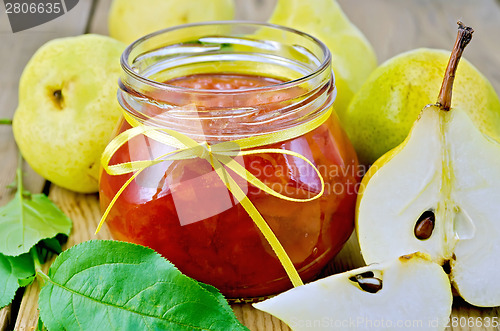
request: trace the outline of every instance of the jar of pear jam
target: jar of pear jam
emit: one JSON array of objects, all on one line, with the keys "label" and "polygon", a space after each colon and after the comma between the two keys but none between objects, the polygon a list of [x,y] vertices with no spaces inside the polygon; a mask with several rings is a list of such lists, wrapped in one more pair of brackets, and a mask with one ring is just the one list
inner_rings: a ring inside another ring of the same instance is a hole
[{"label": "jar of pear jam", "polygon": [[[321,193],[322,183],[312,166],[295,155],[266,152],[272,149],[292,151],[308,159],[324,179],[324,192],[319,198],[305,202],[288,201],[259,189],[231,170],[227,171],[265,220],[281,243],[304,282],[312,280],[339,251],[352,233],[358,175],[356,155],[335,114],[331,110],[336,93],[329,50],[317,39],[297,31],[273,25],[236,22],[216,22],[182,26],[157,32],[140,39],[128,47],[122,57],[123,72],[118,98],[125,115],[117,129],[116,136],[136,125],[147,125],[171,130],[212,146],[218,143],[272,134],[274,140],[269,143],[265,140],[252,149],[258,152],[234,156],[234,160],[271,189],[285,196],[298,199],[306,199]],[[197,280],[215,286],[229,299],[265,297],[289,289],[292,285],[278,258],[252,219],[216,173],[211,163],[202,158],[191,157],[185,159],[167,160],[145,169],[126,187],[110,210],[106,223],[114,238],[151,247],[177,266],[180,271]],[[176,151],[174,147],[140,134],[129,140],[113,154],[110,164],[117,164],[138,160],[151,160]],[[102,169],[100,180],[100,202],[103,211],[132,174],[110,175]],[[330,112],[330,116],[321,124],[304,133],[288,135],[289,130],[319,118]]]}]

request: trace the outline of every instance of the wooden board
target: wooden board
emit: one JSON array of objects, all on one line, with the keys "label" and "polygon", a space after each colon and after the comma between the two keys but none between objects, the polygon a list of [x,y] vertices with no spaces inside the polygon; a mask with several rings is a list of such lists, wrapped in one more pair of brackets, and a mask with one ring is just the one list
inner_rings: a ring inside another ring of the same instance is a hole
[{"label": "wooden board", "polygon": [[461,20],[475,30],[472,42],[464,52],[464,57],[471,61],[495,86],[497,94],[500,90],[500,1],[496,0],[349,0],[338,0],[348,16],[363,32],[372,44],[381,63],[399,53],[413,49],[423,47],[451,50],[456,34],[457,20]]},{"label": "wooden board", "polygon": [[[12,118],[18,102],[18,85],[20,76],[26,64],[36,50],[44,43],[54,38],[79,34],[84,32],[89,16],[91,3],[87,0],[80,5],[79,10],[65,15],[51,22],[27,31],[12,33],[3,5],[0,5],[0,61],[1,65],[0,84],[0,118]],[[10,126],[0,125],[0,156],[1,160],[0,175],[0,205],[6,204],[12,197],[12,190],[5,187],[14,181],[18,162],[18,153]],[[46,181],[34,172],[28,165],[23,164],[25,188],[34,193],[41,192]],[[6,330],[12,323],[17,315],[17,311],[12,312],[10,305],[0,310],[0,331]]]},{"label": "wooden board", "polygon": [[[338,0],[346,13],[372,43],[381,62],[401,52],[418,47],[451,48],[456,32],[456,20],[461,19],[476,30],[473,41],[464,55],[481,70],[492,82],[496,90],[500,92],[500,17],[500,2],[494,0]],[[111,0],[80,0],[79,5],[69,13],[51,22],[37,28],[15,34],[10,31],[3,9],[0,4],[0,62],[2,66],[0,77],[0,117],[11,117],[17,104],[17,84],[24,65],[39,46],[52,38],[89,32],[107,34],[107,15]],[[94,230],[100,215],[97,195],[81,195],[52,185],[49,197],[74,220],[74,228],[66,247],[91,239],[111,238],[105,228],[95,237]],[[39,288],[36,283],[26,289],[19,305],[11,312],[10,308],[0,310],[0,331],[14,326],[15,330],[33,330],[38,320],[37,300]],[[2,161],[0,172],[0,204],[5,204],[12,196],[4,186],[14,180],[16,164],[16,151],[11,128],[0,125],[0,154]],[[257,311],[249,305],[232,305],[237,317],[252,330],[290,330],[285,324],[270,315]],[[500,316],[500,308],[474,308],[457,298],[454,305],[453,313],[457,326],[450,326],[449,330],[496,330],[492,328],[459,326],[471,316],[475,325],[486,317]],[[237,8],[237,19],[264,20],[270,15],[276,0],[235,0]],[[328,273],[340,272],[354,268],[363,264],[354,235],[344,249],[329,266]],[[26,178],[27,186],[34,192],[40,192],[45,181],[29,170]]]},{"label": "wooden board", "polygon": [[[85,195],[76,193],[54,186],[51,190],[49,197],[73,220],[73,227],[72,232],[68,239],[68,241],[63,248],[69,247],[90,239],[112,239],[106,227],[96,235],[94,233],[100,218],[100,210],[97,195],[91,194]],[[35,283],[27,287],[22,300],[19,310],[19,314],[15,326],[15,330],[21,331],[30,330],[37,325],[38,317],[38,301],[39,287],[36,281]],[[47,272],[50,263],[44,265],[44,272]]]}]

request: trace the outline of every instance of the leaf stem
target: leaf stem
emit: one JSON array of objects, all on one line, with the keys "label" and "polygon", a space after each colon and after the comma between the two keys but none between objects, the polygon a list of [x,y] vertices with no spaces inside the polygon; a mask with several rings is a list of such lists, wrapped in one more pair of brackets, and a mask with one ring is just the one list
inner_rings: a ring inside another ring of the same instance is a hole
[{"label": "leaf stem", "polygon": [[32,256],[34,264],[35,270],[35,275],[38,276],[38,280],[41,287],[42,287],[49,277],[43,273],[42,268],[40,261],[39,255],[37,250],[37,246],[35,244],[30,250],[30,255]]},{"label": "leaf stem", "polygon": [[42,287],[44,286],[46,281],[50,281],[49,275],[48,277],[41,269],[36,269],[36,275],[38,278],[39,283],[40,287]]},{"label": "leaf stem", "polygon": [[0,121],[0,125],[12,125],[12,119],[1,118]]},{"label": "leaf stem", "polygon": [[30,253],[33,259],[36,272],[41,271],[41,265],[37,249],[36,245],[30,249]]},{"label": "leaf stem", "polygon": [[25,239],[24,222],[24,205],[23,201],[24,197],[23,195],[24,193],[23,180],[22,176],[23,176],[22,170],[23,162],[23,157],[20,151],[18,149],[18,162],[16,171],[17,185],[17,190],[16,194],[18,195],[19,207],[20,212],[19,217],[22,230],[23,228],[22,235],[22,242],[23,244]]},{"label": "leaf stem", "polygon": [[471,27],[465,26],[460,20],[456,23],[459,25],[457,37],[454,46],[446,69],[444,78],[442,84],[437,103],[442,110],[448,111],[451,107],[452,93],[453,83],[455,78],[455,74],[461,57],[464,50],[472,38],[472,35],[474,31]]},{"label": "leaf stem", "polygon": [[22,171],[23,159],[22,155],[20,151],[18,151],[18,159],[16,172],[17,186],[17,193],[18,193],[21,200],[22,200],[23,190],[24,192],[22,176]]}]

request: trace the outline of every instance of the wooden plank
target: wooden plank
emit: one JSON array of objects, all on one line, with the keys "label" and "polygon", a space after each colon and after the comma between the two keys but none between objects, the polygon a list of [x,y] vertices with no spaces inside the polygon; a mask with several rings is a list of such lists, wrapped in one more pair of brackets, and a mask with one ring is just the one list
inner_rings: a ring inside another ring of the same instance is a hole
[{"label": "wooden plank", "polygon": [[[373,43],[380,60],[386,59],[402,51],[418,47],[430,47],[449,48],[455,35],[455,22],[457,13],[468,24],[473,25],[476,30],[475,41],[479,50],[475,52],[467,51],[466,56],[482,70],[494,84],[497,90],[500,90],[499,69],[489,73],[489,68],[500,68],[500,59],[486,54],[485,50],[494,51],[499,44],[498,40],[500,25],[500,6],[492,0],[479,0],[473,4],[463,0],[386,0],[339,0],[347,13]],[[99,238],[103,239],[110,238],[108,232],[101,232],[97,237],[92,235],[100,215],[97,196],[76,194],[54,186],[49,196],[73,219],[75,227],[66,247],[86,240]],[[236,316],[252,330],[290,330],[284,323],[265,313],[257,311],[248,305],[233,305]],[[36,325],[38,315],[37,308],[38,287],[34,285],[28,289],[23,300],[15,330],[26,330]],[[326,273],[340,272],[354,268],[363,264],[356,239],[353,235],[344,249],[327,269]],[[244,19],[265,20],[270,14],[275,0],[237,0],[237,18]],[[461,300],[455,300],[453,316],[457,318],[474,317],[476,325],[480,318],[499,316],[499,308],[490,308],[484,309],[472,307]],[[99,0],[90,27],[90,32],[107,34],[107,13],[111,0]],[[457,327],[450,327],[449,330],[463,330],[478,329],[493,330],[493,328],[477,328],[461,327],[459,322]]]},{"label": "wooden plank", "polygon": [[108,14],[110,6],[111,6],[112,0],[97,0],[96,2],[94,11],[91,19],[89,23],[89,33],[95,33],[103,35],[108,35]]},{"label": "wooden plank", "polygon": [[380,62],[384,61],[402,52],[421,47],[437,48],[451,50],[456,36],[457,28],[456,22],[460,19],[475,30],[474,37],[464,54],[492,83],[499,94],[500,92],[500,59],[498,55],[500,51],[500,1],[496,0],[380,0],[338,0],[344,10],[349,17],[364,33],[373,45]]},{"label": "wooden plank", "polygon": [[[454,301],[452,315],[447,330],[459,331],[472,330],[481,330],[496,331],[500,330],[500,327],[494,327],[491,318],[495,317],[500,320],[500,307],[490,308],[480,308],[469,305],[460,298],[455,298]],[[497,325],[499,323],[493,323]]]},{"label": "wooden plank", "polygon": [[235,314],[239,321],[252,331],[290,331],[291,329],[283,322],[273,316],[258,310],[254,309],[250,304],[238,305],[234,304],[232,307]]},{"label": "wooden plank", "polygon": [[[18,33],[12,33],[3,5],[0,6],[0,44],[2,48],[0,55],[0,62],[2,66],[0,78],[0,118],[12,118],[18,101],[18,82],[25,65],[37,49],[47,41],[59,37],[81,34],[86,25],[88,8],[90,8],[91,0],[83,0],[73,11],[41,26]],[[7,185],[14,181],[17,165],[17,149],[13,137],[11,127],[3,125],[0,128],[0,155],[2,159],[2,166],[0,170],[0,205],[5,205],[12,197],[12,190],[5,189]],[[25,172],[24,177],[24,187],[34,193],[42,192],[45,180],[34,172],[26,163],[23,167]],[[12,313],[16,314],[18,312],[11,312],[11,306],[0,310],[0,331],[8,329]]]},{"label": "wooden plank", "polygon": [[[56,204],[73,220],[73,228],[68,240],[62,249],[65,249],[87,240],[94,239],[111,239],[110,234],[105,226],[96,236],[94,233],[101,215],[99,207],[99,203],[97,194],[80,194],[73,192],[54,186],[51,190],[49,197]],[[40,289],[37,280],[32,285],[27,288],[20,306],[17,320],[15,326],[16,331],[32,330],[36,327],[38,320],[38,297]],[[44,272],[48,271],[50,265],[54,258],[43,266]]]},{"label": "wooden plank", "polygon": [[2,331],[6,331],[10,323],[12,310],[12,306],[10,305],[7,306],[0,310],[0,330]]},{"label": "wooden plank", "polygon": [[[0,43],[2,51],[0,53],[0,62],[2,66],[0,77],[0,118],[12,118],[18,101],[17,93],[18,89],[18,82],[24,67],[34,52],[45,42],[56,37],[79,34],[82,30],[74,27],[86,17],[80,13],[67,14],[53,21],[27,31],[12,33],[3,5],[0,5]],[[14,181],[17,167],[17,150],[10,126],[0,125],[0,154],[2,161],[2,166],[0,170],[0,205],[5,205],[12,197],[12,191],[5,187]],[[26,163],[23,167],[25,172],[24,177],[24,187],[34,193],[42,192],[45,180],[34,172]],[[8,329],[11,318],[11,305],[0,310],[0,331]],[[90,3],[88,0],[82,1]]]}]

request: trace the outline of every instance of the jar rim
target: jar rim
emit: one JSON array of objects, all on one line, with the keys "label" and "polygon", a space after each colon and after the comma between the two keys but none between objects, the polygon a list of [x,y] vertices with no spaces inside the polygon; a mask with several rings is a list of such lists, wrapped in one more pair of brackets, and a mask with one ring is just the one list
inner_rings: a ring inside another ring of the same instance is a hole
[{"label": "jar rim", "polygon": [[[142,37],[136,40],[126,47],[121,56],[121,65],[124,72],[134,79],[148,86],[173,91],[177,91],[186,93],[203,93],[232,94],[242,94],[252,92],[259,92],[292,87],[303,83],[314,78],[328,68],[331,62],[331,53],[328,47],[319,39],[309,34],[296,29],[280,25],[265,22],[237,20],[231,20],[227,21],[213,21],[193,23],[178,25],[153,32]],[[157,81],[143,76],[132,68],[129,63],[129,58],[133,50],[151,38],[167,33],[188,28],[207,26],[214,26],[216,25],[233,25],[250,26],[275,29],[290,32],[310,40],[319,46],[324,56],[317,68],[313,71],[295,79],[285,80],[285,81],[264,86],[252,87],[237,89],[229,89],[225,90],[217,89],[208,89],[179,86]]]}]

